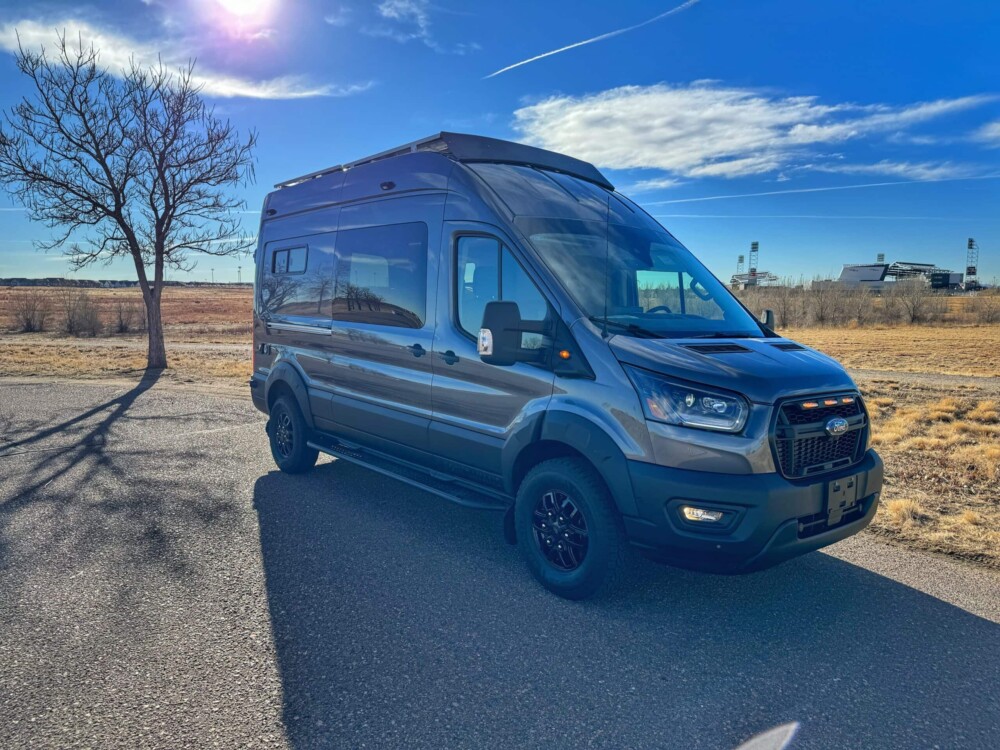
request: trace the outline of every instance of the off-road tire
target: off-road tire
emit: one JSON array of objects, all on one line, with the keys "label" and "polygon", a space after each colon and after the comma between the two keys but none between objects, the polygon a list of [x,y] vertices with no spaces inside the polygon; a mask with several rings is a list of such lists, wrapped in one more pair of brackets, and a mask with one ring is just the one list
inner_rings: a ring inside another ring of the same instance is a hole
[{"label": "off-road tire", "polygon": [[318,451],[309,447],[307,443],[309,434],[308,426],[295,399],[286,394],[278,397],[271,408],[267,429],[272,457],[280,470],[285,473],[296,474],[307,472],[317,463]]},{"label": "off-road tire", "polygon": [[[532,574],[548,590],[563,598],[577,600],[606,595],[618,587],[626,575],[634,554],[628,542],[621,518],[605,484],[594,468],[582,458],[567,457],[548,460],[534,467],[521,482],[515,501],[514,518],[518,543]],[[541,538],[534,525],[544,513],[538,506],[548,492],[567,496],[585,518],[587,543],[586,550],[577,568],[570,570],[563,569],[546,557],[550,550],[543,551]]]}]

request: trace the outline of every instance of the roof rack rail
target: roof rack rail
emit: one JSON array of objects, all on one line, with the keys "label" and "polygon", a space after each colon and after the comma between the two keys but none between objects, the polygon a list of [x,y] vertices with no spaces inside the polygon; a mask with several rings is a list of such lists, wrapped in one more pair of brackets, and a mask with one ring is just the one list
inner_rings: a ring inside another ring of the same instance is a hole
[{"label": "roof rack rail", "polygon": [[487,162],[515,164],[541,168],[574,176],[594,183],[613,191],[614,187],[593,165],[578,159],[554,152],[513,142],[480,136],[446,132],[441,132],[386,151],[287,180],[274,186],[278,189],[286,188],[339,171],[345,171],[361,165],[419,151],[434,151],[466,163]]}]

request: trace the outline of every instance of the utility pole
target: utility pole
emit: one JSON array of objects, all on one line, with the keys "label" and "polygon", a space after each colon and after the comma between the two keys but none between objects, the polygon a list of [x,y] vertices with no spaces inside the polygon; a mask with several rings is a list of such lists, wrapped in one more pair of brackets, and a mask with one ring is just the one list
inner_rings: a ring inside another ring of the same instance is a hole
[{"label": "utility pole", "polygon": [[241,275],[242,267],[238,265],[238,284],[242,283],[241,279]]}]

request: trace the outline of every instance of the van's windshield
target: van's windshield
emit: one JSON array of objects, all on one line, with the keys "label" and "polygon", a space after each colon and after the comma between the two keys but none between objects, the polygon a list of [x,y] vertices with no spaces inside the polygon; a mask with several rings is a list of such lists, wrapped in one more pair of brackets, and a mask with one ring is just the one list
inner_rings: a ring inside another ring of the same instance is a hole
[{"label": "van's windshield", "polygon": [[591,320],[613,333],[638,337],[687,338],[757,337],[763,335],[762,329],[730,293],[693,255],[666,232],[647,227],[635,227],[589,221],[521,217],[515,220],[539,255]]}]

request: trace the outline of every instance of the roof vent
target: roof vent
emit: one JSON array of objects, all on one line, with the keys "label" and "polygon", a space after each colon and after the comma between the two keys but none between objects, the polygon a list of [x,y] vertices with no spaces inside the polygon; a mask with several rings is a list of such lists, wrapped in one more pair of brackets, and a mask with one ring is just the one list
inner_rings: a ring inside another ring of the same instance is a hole
[{"label": "roof vent", "polygon": [[737,344],[721,343],[713,344],[687,344],[681,345],[685,348],[705,354],[740,353],[750,352],[751,350],[743,346]]}]

